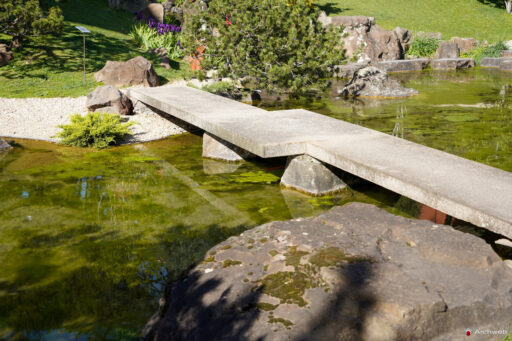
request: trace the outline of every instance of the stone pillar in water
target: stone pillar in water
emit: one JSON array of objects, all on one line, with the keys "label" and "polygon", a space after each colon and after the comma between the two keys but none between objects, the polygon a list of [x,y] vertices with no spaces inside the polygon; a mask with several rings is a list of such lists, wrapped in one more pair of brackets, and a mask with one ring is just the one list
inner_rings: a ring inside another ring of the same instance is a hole
[{"label": "stone pillar in water", "polygon": [[253,156],[253,154],[245,150],[230,143],[210,134],[205,132],[203,135],[203,151],[202,156],[205,158],[230,162],[237,162],[242,161]]},{"label": "stone pillar in water", "polygon": [[286,169],[281,179],[281,185],[284,187],[294,189],[307,194],[315,196],[320,196],[336,192],[345,188],[348,185],[342,180],[329,168],[321,162],[307,155],[298,155],[300,156],[289,157],[288,160]]}]

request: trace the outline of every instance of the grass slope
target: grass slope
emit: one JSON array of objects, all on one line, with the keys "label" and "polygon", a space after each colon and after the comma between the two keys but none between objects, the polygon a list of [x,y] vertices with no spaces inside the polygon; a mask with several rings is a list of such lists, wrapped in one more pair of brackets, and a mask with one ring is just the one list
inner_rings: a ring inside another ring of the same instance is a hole
[{"label": "grass slope", "polygon": [[[65,21],[65,27],[61,33],[25,40],[22,51],[15,51],[15,59],[6,66],[0,68],[0,97],[51,97],[78,96],[85,95],[99,85],[94,79],[93,74],[104,66],[106,60],[126,60],[139,55],[143,55],[152,61],[155,69],[164,83],[169,79],[180,77],[187,69],[186,64],[174,63],[174,69],[166,70],[159,66],[159,60],[156,56],[145,53],[135,45],[128,34],[133,23],[133,15],[124,11],[118,11],[108,8],[106,0],[69,0],[58,4],[63,10]],[[74,26],[86,26],[93,33],[86,36],[86,85],[83,84],[83,39],[81,34]],[[0,42],[8,43],[5,36],[0,38]]]},{"label": "grass slope", "polygon": [[397,26],[406,28],[415,33],[419,31],[432,32],[441,32],[445,41],[454,36],[465,37],[470,37],[491,42],[512,40],[512,15],[508,15],[503,7],[503,1],[499,0],[373,0],[369,1],[353,0],[318,0],[317,2],[328,15],[358,15],[373,16],[381,27],[391,29]]}]

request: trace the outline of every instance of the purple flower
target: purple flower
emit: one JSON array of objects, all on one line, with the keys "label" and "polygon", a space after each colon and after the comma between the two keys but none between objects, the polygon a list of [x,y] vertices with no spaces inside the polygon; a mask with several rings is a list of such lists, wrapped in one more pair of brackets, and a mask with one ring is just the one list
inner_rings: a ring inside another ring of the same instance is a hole
[{"label": "purple flower", "polygon": [[175,28],[175,32],[177,33],[181,31],[181,27],[180,26],[176,26]]},{"label": "purple flower", "polygon": [[153,29],[157,27],[155,20],[151,18],[151,19],[148,20],[148,27],[151,29]]},{"label": "purple flower", "polygon": [[182,51],[184,49],[183,46],[182,46],[180,41],[178,40],[176,45],[179,46],[179,47]]},{"label": "purple flower", "polygon": [[143,16],[142,11],[138,11],[134,13],[137,21],[141,21],[143,18]]}]

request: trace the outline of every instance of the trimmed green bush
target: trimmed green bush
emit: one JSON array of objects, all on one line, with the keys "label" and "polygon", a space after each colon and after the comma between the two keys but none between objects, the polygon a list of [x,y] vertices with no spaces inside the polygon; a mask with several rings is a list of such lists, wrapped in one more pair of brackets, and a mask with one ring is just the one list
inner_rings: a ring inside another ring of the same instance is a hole
[{"label": "trimmed green bush", "polygon": [[96,112],[91,112],[84,116],[77,114],[71,115],[71,124],[58,126],[63,129],[55,136],[61,138],[62,143],[67,145],[81,147],[107,148],[107,147],[118,144],[123,138],[130,134],[129,126],[133,126],[134,122],[122,123],[120,115],[116,114]]},{"label": "trimmed green bush", "polygon": [[[318,20],[319,10],[317,6],[309,6],[310,1],[296,0],[292,6],[285,0],[216,0],[209,3],[209,9],[205,11],[197,10],[190,13],[196,13],[186,18],[187,26],[184,36],[185,48],[188,53],[202,58],[201,63],[203,70],[217,69],[220,76],[243,81],[244,86],[252,90],[288,91],[295,96],[311,92],[322,91],[329,85],[328,78],[332,77],[332,67],[344,63],[345,57],[341,37],[341,28],[330,28],[326,30]],[[204,48],[204,56],[200,55]]]},{"label": "trimmed green bush", "polygon": [[429,57],[433,55],[437,50],[439,46],[439,39],[435,38],[424,37],[420,37],[416,36],[414,40],[406,54],[407,56],[424,57]]},{"label": "trimmed green bush", "polygon": [[503,42],[499,42],[491,45],[485,46],[481,44],[476,47],[470,51],[462,55],[462,57],[475,59],[475,63],[480,63],[481,60],[486,57],[497,58],[501,56],[501,51],[507,49],[507,46]]}]

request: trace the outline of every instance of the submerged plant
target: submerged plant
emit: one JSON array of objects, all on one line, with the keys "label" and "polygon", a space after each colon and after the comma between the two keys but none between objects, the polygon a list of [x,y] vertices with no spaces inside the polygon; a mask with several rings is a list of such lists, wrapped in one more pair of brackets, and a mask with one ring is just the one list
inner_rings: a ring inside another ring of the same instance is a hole
[{"label": "submerged plant", "polygon": [[105,148],[119,143],[125,136],[130,134],[129,126],[133,126],[134,122],[122,123],[120,115],[116,114],[96,112],[91,112],[84,116],[78,114],[72,115],[70,124],[58,126],[63,129],[55,136],[61,138],[62,143],[67,145],[81,147],[86,147]]}]

